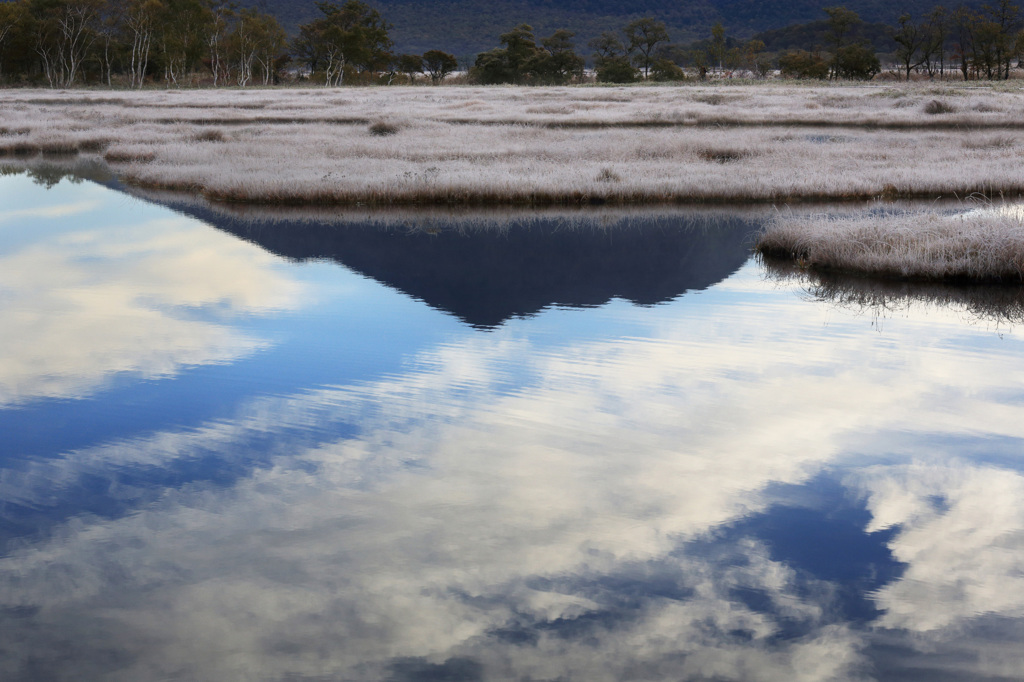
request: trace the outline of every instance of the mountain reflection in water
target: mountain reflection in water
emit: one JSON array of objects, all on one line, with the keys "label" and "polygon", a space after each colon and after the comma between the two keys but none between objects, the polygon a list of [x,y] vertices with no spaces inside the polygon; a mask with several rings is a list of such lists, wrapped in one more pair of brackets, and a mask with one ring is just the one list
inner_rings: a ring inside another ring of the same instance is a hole
[{"label": "mountain reflection in water", "polygon": [[1012,325],[967,324],[951,302],[908,300],[881,328],[850,309],[808,294],[805,282],[770,276],[747,256],[746,236],[757,217],[714,213],[687,229],[679,214],[654,220],[521,219],[506,229],[387,224],[356,221],[319,228],[303,220],[254,222],[191,205],[191,219],[87,184],[58,183],[48,194],[19,177],[0,181],[0,330],[0,379],[4,444],[1,457],[0,676],[5,680],[522,680],[687,680],[1014,679],[1023,668],[1024,484],[1021,462],[1024,347]]},{"label": "mountain reflection in water", "polygon": [[301,211],[285,212],[272,221],[239,217],[195,203],[168,201],[173,208],[280,255],[298,261],[328,258],[480,328],[494,328],[512,317],[530,316],[552,305],[580,307],[603,305],[616,296],[644,306],[667,302],[690,290],[705,289],[733,273],[750,257],[752,217],[724,212],[631,213],[611,210],[595,217],[592,213],[513,213],[505,218],[500,211],[483,212],[476,221],[456,214],[448,218],[404,213],[390,219],[334,220],[329,222],[303,217]]}]

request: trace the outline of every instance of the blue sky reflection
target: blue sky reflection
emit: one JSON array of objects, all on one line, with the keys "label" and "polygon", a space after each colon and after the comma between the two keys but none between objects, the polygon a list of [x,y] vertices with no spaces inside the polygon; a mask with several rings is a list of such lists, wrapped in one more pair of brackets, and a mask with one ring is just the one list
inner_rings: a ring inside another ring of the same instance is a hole
[{"label": "blue sky reflection", "polygon": [[[1017,403],[1005,399],[1024,378],[1019,333],[972,325],[942,306],[908,306],[879,329],[872,320],[799,295],[798,285],[765,281],[757,264],[751,262],[714,287],[652,308],[613,303],[590,309],[549,309],[484,332],[437,319],[445,331],[406,348],[395,370],[237,399],[230,416],[110,438],[3,471],[0,494],[5,503],[44,508],[51,497],[132,465],[163,468],[210,453],[228,462],[259,450],[259,466],[243,467],[229,482],[158,485],[116,518],[84,514],[56,520],[50,532],[14,545],[0,565],[0,675],[5,679],[579,679],[855,680],[912,678],[923,669],[965,679],[996,677],[1024,667],[1017,640],[991,633],[1021,630],[1024,478],[1016,464],[1024,429]],[[270,260],[254,273],[256,293],[218,295],[246,310],[287,309],[301,277]],[[148,365],[138,357],[74,375],[63,395],[82,396],[123,365],[146,376]],[[21,393],[21,400],[60,393],[39,380]],[[188,364],[170,343],[162,368]],[[250,339],[222,323],[221,339]],[[211,245],[229,256],[250,244]],[[412,317],[405,334],[416,335],[425,318]],[[228,354],[207,351],[204,362],[227,362]],[[982,462],[964,454],[974,448],[992,455]],[[234,359],[254,351],[239,340]],[[164,301],[211,300],[162,294]],[[275,352],[287,353],[287,336],[281,335]],[[820,552],[800,542],[818,536]],[[950,439],[964,448],[932,447]]]}]

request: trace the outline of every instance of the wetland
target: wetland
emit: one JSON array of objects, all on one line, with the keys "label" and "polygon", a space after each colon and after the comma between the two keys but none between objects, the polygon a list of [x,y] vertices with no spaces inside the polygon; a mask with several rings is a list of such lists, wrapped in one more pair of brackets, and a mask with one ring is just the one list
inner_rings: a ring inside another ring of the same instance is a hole
[{"label": "wetland", "polygon": [[[789,83],[763,87],[377,88],[187,92],[6,91],[0,105],[0,675],[5,680],[587,680],[1006,680],[1024,670],[1024,507],[1024,291],[1021,287],[1022,96],[1016,87],[914,86],[823,87]],[[766,249],[766,234],[790,239]]]},{"label": "wetland", "polygon": [[585,210],[293,210],[213,204],[193,196],[138,190],[100,173],[94,181],[39,170],[0,177],[0,626],[0,673],[8,680],[349,680],[696,680],[1007,679],[1022,668],[1024,548],[1021,292],[1013,287],[956,287],[821,276],[763,262],[752,254],[755,236],[774,215],[769,208],[608,207]]}]

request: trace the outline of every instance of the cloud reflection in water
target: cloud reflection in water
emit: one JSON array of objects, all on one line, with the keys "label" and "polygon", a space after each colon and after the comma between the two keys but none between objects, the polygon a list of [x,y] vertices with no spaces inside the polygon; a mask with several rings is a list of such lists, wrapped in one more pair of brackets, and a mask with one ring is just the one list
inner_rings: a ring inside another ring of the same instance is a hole
[{"label": "cloud reflection in water", "polygon": [[[92,185],[74,185],[62,188],[66,203],[38,208],[47,192],[24,177],[4,178],[5,211],[0,212],[0,229],[10,235],[37,234],[35,238],[7,249],[0,256],[0,315],[4,322],[0,340],[0,409],[40,398],[81,398],[98,390],[116,373],[131,372],[147,378],[172,376],[185,366],[227,362],[253,352],[265,343],[223,323],[233,315],[261,312],[295,306],[299,291],[296,284],[270,267],[276,259],[253,247],[224,236],[190,220],[138,206],[138,213],[125,221],[125,208],[114,193]],[[62,219],[64,227],[53,227],[53,219]]]},{"label": "cloud reflection in water", "polygon": [[[798,285],[765,282],[753,263],[712,290],[657,308],[620,310],[643,334],[549,340],[553,317],[589,316],[596,311],[553,311],[484,334],[472,333],[421,351],[400,374],[369,382],[254,399],[232,419],[88,448],[9,476],[4,490],[29,505],[119,463],[144,461],[157,465],[212,448],[231,458],[257,440],[276,457],[226,489],[199,484],[166,490],[160,500],[116,520],[77,517],[0,559],[0,617],[7,636],[0,643],[0,673],[7,679],[580,679],[846,680],[880,678],[907,665],[942,665],[963,677],[991,675],[1024,663],[1012,642],[978,636],[974,649],[955,639],[997,616],[1019,626],[1018,581],[1021,474],[926,446],[937,441],[982,441],[1011,462],[1024,432],[1018,404],[1007,393],[1024,380],[1019,339],[1009,330],[1000,341],[939,306],[909,305],[878,334],[865,319],[794,295]],[[783,559],[771,533],[729,532],[785,507],[810,506],[819,479],[840,480],[851,504],[864,507],[864,533],[889,529],[887,548],[905,567],[868,597],[884,612],[868,624],[846,620],[838,587],[793,558]],[[961,647],[942,660],[926,655],[952,642]],[[326,437],[344,425],[358,426],[353,438]],[[321,436],[295,438],[303,428]]]}]

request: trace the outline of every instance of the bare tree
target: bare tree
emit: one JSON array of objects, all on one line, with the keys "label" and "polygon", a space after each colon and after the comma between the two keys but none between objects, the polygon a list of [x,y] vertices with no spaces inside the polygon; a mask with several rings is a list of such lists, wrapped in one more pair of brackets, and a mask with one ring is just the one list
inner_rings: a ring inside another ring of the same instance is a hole
[{"label": "bare tree", "polygon": [[949,13],[943,5],[937,5],[928,16],[929,44],[927,48],[928,58],[925,63],[931,76],[935,73],[934,58],[938,56],[940,78],[944,77],[946,47],[949,30]]},{"label": "bare tree", "polygon": [[[9,2],[5,3],[0,3],[0,69],[2,69],[2,58],[7,45],[8,38],[14,35],[16,30],[25,22],[28,17],[27,9],[25,3],[15,2]],[[2,77],[2,70],[0,70],[0,77]]]},{"label": "bare tree", "polygon": [[227,80],[229,73],[229,64],[225,54],[229,23],[234,15],[233,5],[219,0],[207,0],[206,7],[212,20],[206,38],[206,45],[210,62],[210,67],[213,74],[213,84],[215,88],[221,80]]},{"label": "bare tree", "polygon": [[1003,79],[1008,79],[1012,60],[1015,52],[1015,45],[1017,33],[1020,28],[1020,7],[1007,0],[998,0],[997,4],[984,6],[983,12],[987,14],[990,22],[996,29],[996,37],[993,43],[993,58],[996,68],[996,78]]},{"label": "bare tree", "polygon": [[47,16],[40,22],[36,38],[36,51],[40,58],[48,81],[51,87],[70,87],[76,80],[89,49],[96,37],[95,25],[98,20],[103,0],[66,0],[49,11]]},{"label": "bare tree", "polygon": [[263,85],[268,85],[273,82],[277,64],[287,46],[287,35],[275,17],[268,14],[263,14],[257,27],[256,36],[257,47],[256,60],[260,67]]},{"label": "bare tree", "polygon": [[212,9],[198,0],[162,0],[165,4],[161,14],[159,38],[160,49],[163,58],[165,82],[177,85],[180,78],[193,73],[207,46],[209,33],[215,28],[215,17]]},{"label": "bare tree", "polygon": [[974,51],[974,29],[975,19],[971,10],[964,5],[959,5],[952,14],[952,31],[954,43],[952,56],[957,60],[959,68],[965,81],[969,79],[971,66],[971,56]]},{"label": "bare tree", "polygon": [[902,14],[898,20],[898,26],[891,34],[892,38],[897,45],[896,55],[905,73],[905,79],[909,81],[912,70],[924,64],[929,55],[926,49],[931,40],[930,32],[927,26],[923,26],[913,21],[909,14]]},{"label": "bare tree", "polygon": [[130,45],[129,70],[129,86],[133,88],[141,88],[147,71],[152,41],[159,15],[163,9],[162,3],[158,0],[132,0],[126,7],[121,19],[126,35],[126,40]]}]

